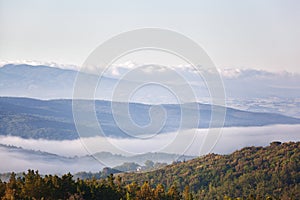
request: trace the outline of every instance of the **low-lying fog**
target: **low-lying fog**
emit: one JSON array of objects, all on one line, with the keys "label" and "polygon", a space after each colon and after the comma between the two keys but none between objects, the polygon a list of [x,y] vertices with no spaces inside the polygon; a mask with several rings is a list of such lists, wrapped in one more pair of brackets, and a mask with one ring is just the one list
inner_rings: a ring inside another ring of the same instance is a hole
[{"label": "low-lying fog", "polygon": [[[65,173],[69,171],[73,172],[86,171],[99,171],[104,166],[97,161],[92,159],[81,159],[75,158],[71,159],[66,157],[83,156],[93,153],[105,151],[129,156],[130,155],[140,154],[150,152],[163,152],[198,156],[201,154],[210,152],[210,148],[200,148],[210,140],[209,147],[215,143],[213,138],[210,137],[207,129],[200,129],[196,130],[188,130],[179,134],[173,133],[164,134],[145,139],[109,139],[98,137],[74,140],[56,141],[42,140],[24,139],[16,137],[6,136],[0,137],[0,144],[10,145],[20,147],[24,149],[52,153],[60,156],[47,154],[43,154],[31,151],[25,151],[21,149],[14,150],[0,145],[0,158],[1,162],[0,169],[0,173],[11,171],[25,171],[30,168],[37,169],[42,173]],[[249,146],[265,146],[274,141],[279,141],[283,142],[300,140],[300,125],[272,125],[274,126],[255,127],[224,128],[216,144],[211,152],[222,154],[227,154],[244,147]]]}]

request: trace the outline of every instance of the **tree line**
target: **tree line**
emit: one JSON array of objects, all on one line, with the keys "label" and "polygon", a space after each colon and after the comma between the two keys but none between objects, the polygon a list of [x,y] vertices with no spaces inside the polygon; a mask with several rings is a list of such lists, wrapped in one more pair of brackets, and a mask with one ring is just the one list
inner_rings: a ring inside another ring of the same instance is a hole
[{"label": "tree line", "polygon": [[60,177],[56,175],[51,175],[41,176],[38,171],[28,170],[28,172],[24,173],[22,177],[16,177],[16,173],[11,173],[8,183],[0,181],[0,196],[2,200],[17,200],[21,199],[32,200],[36,199],[53,200],[63,199],[74,200],[81,200],[85,199],[90,200],[117,200],[121,199],[128,200],[161,200],[181,200],[185,195],[187,200],[190,194],[186,191],[181,194],[176,186],[172,185],[167,191],[162,184],[159,184],[155,187],[151,187],[149,183],[145,181],[141,186],[134,182],[126,185],[120,176],[115,177],[112,173],[105,179],[85,179],[87,180],[78,179],[75,181],[70,173],[64,175]]}]

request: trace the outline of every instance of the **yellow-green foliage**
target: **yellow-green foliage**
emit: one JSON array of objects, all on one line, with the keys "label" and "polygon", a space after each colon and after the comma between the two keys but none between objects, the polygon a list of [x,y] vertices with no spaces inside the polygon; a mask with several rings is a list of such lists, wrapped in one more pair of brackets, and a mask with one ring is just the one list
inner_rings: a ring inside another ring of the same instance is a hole
[{"label": "yellow-green foliage", "polygon": [[66,174],[61,177],[54,175],[41,176],[37,171],[30,170],[21,177],[17,178],[15,173],[12,173],[7,183],[0,180],[0,199],[47,199],[51,200],[64,199],[84,199],[91,200],[95,199],[112,200],[124,199],[131,200],[160,200],[183,199],[187,200],[196,199],[222,199],[229,200],[246,199],[250,200],[259,199],[300,199],[300,168],[299,164],[300,154],[300,142],[294,143],[295,142],[283,143],[273,142],[269,147],[250,147],[244,148],[229,155],[221,155],[211,154],[192,160],[180,163],[176,163],[155,171],[143,173],[128,173],[115,177],[112,174],[105,179],[74,180],[72,174]]}]

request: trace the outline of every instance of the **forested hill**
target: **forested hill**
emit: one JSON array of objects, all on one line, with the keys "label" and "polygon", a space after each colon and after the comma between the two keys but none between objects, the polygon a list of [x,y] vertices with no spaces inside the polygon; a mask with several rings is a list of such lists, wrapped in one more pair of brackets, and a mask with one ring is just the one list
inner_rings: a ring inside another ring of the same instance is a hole
[{"label": "forested hill", "polygon": [[[0,135],[8,136],[15,136],[28,139],[69,140],[78,139],[79,136],[74,123],[71,99],[47,100],[32,99],[28,98],[0,97]],[[273,113],[263,113],[244,111],[231,108],[226,108],[226,113],[224,127],[253,127],[280,124],[300,124],[300,119]],[[94,103],[97,118],[106,137],[121,138],[127,138],[132,139],[127,133],[120,129],[115,120],[115,116],[127,122],[129,118],[128,113],[120,109],[112,109],[112,102],[108,101],[96,100],[95,102],[91,101],[85,101],[82,108],[81,113],[89,115],[85,107],[85,103]],[[165,121],[159,133],[166,133],[175,132],[179,130],[195,128],[193,124],[186,123],[182,124],[181,119],[183,109],[189,112],[190,107],[193,103],[185,104],[160,104],[166,111]],[[141,126],[147,125],[150,121],[149,113],[153,105],[134,103],[121,103],[113,102],[121,107],[129,107],[130,115],[130,119]],[[211,123],[211,118],[212,106],[208,104],[204,104],[198,103],[197,107],[197,111],[201,117],[201,119],[198,124],[198,128],[212,128],[214,123]],[[85,134],[81,133],[80,137],[88,137],[99,136],[99,124],[91,125],[90,122],[82,122],[86,129]],[[139,134],[145,134],[137,130],[132,129],[130,133]],[[192,122],[194,116],[190,115],[186,120]],[[216,124],[217,128],[220,124]]]},{"label": "forested hill", "polygon": [[291,142],[287,143],[273,142],[269,147],[248,147],[228,155],[221,155],[211,154],[190,161],[172,164],[156,171],[141,173],[131,173],[115,175],[110,175],[105,179],[79,180],[81,179],[74,180],[72,174],[67,174],[60,177],[53,175],[42,176],[32,170],[30,170],[19,179],[13,172],[7,184],[0,181],[0,199],[112,199],[110,200],[119,199],[138,200],[142,199],[155,200],[166,199],[164,200],[184,199],[188,200],[195,199],[223,199],[227,200],[235,198],[252,200],[257,199],[280,199],[285,200],[292,199],[296,200],[300,199],[300,142],[295,143]]},{"label": "forested hill", "polygon": [[182,192],[187,185],[197,199],[214,199],[218,198],[222,199],[224,196],[237,197],[247,197],[252,195],[256,197],[264,197],[267,195],[275,197],[275,199],[300,199],[300,142],[295,143],[293,142],[286,143],[274,142],[266,147],[247,147],[228,155],[221,155],[211,154],[185,162],[170,165],[164,168],[159,170],[141,174],[133,173],[125,174],[123,178],[127,184],[135,181],[140,184],[147,180],[152,187],[160,183],[168,187],[175,184]]}]

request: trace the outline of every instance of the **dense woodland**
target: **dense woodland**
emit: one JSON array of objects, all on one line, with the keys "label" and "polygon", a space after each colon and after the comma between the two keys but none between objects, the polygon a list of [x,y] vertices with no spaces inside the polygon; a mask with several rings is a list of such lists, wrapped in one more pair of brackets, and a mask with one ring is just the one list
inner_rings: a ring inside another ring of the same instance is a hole
[{"label": "dense woodland", "polygon": [[269,147],[250,147],[244,148],[229,155],[221,155],[211,154],[195,159],[166,166],[154,171],[139,173],[125,173],[110,175],[105,178],[96,179],[96,178],[83,180],[79,179],[75,180],[71,174],[66,174],[60,177],[56,175],[48,175],[42,176],[37,171],[29,170],[20,177],[17,177],[15,173],[11,173],[9,180],[5,182],[0,181],[0,193],[1,199],[81,199],[111,199],[115,200],[122,199],[142,199],[146,200],[171,199],[244,199],[300,199],[300,142],[295,143],[291,142],[287,143],[273,142]]}]

